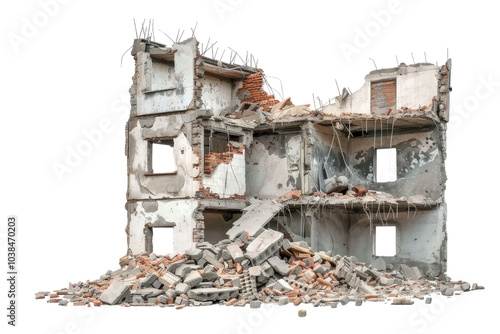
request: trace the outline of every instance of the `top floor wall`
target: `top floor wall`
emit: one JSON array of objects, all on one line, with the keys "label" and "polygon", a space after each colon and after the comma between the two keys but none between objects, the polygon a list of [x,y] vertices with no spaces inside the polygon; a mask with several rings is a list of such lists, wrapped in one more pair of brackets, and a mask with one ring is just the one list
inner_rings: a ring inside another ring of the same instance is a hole
[{"label": "top floor wall", "polygon": [[365,82],[361,88],[352,94],[345,90],[342,95],[336,98],[336,103],[325,106],[322,110],[323,114],[339,116],[345,113],[372,114],[376,116],[389,114],[393,111],[402,110],[419,110],[435,108],[441,108],[442,118],[447,121],[447,112],[445,113],[448,100],[439,98],[447,91],[449,80],[449,71],[451,67],[450,59],[444,67],[421,63],[409,66],[402,64],[398,67],[373,71],[365,77]]}]

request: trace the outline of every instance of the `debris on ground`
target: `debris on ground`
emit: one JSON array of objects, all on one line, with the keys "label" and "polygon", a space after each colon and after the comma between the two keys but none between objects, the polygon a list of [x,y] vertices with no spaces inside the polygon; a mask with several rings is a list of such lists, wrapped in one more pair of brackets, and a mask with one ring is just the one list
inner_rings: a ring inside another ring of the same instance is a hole
[{"label": "debris on ground", "polygon": [[[244,306],[249,304],[251,308],[258,308],[263,304],[292,305],[309,304],[336,308],[338,304],[345,305],[352,303],[359,307],[365,302],[389,302],[393,305],[412,305],[415,299],[425,300],[426,305],[431,303],[433,294],[452,296],[473,290],[484,289],[484,287],[460,281],[442,280],[422,274],[418,268],[402,264],[395,271],[396,266],[386,266],[384,262],[371,265],[360,262],[353,256],[331,256],[327,253],[314,251],[304,242],[291,242],[280,232],[269,229],[262,231],[258,236],[252,237],[243,232],[230,239],[223,240],[214,245],[207,242],[199,242],[196,248],[180,253],[161,255],[154,254],[126,255],[119,259],[120,268],[114,271],[109,270],[97,280],[82,282],[70,283],[68,288],[57,290],[51,293],[46,291],[36,293],[35,298],[60,305],[89,306],[113,305],[132,306],[169,306],[179,309],[189,306],[204,306],[218,304],[229,306]],[[305,316],[305,310],[299,310],[299,316]]]}]

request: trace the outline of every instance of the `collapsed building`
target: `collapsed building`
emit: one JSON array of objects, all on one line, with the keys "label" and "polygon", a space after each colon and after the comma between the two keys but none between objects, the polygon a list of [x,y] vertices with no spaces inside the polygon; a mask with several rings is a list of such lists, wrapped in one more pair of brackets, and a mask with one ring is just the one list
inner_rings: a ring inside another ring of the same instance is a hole
[{"label": "collapsed building", "polygon": [[[265,90],[266,78],[262,69],[222,62],[200,54],[197,40],[193,37],[170,47],[147,39],[135,39],[131,53],[135,60],[135,72],[131,89],[131,114],[126,126],[127,186],[127,238],[129,254],[154,253],[157,240],[153,237],[161,229],[169,229],[173,236],[173,252],[184,252],[205,241],[213,243],[226,239],[233,240],[245,232],[253,239],[269,228],[282,232],[289,242],[305,242],[314,249],[343,256],[352,256],[369,265],[382,261],[389,265],[406,264],[434,277],[446,274],[447,250],[445,187],[446,125],[449,118],[449,106],[451,59],[444,66],[422,63],[372,71],[366,76],[364,85],[353,93],[344,88],[332,103],[314,110],[308,105],[294,105],[290,98],[280,100]],[[377,254],[377,239],[384,233],[391,235],[393,254]],[[158,163],[160,154],[170,160],[169,164]]]},{"label": "collapsed building", "polygon": [[[352,301],[357,307],[366,301],[391,301],[391,305],[412,305],[417,298],[431,304],[433,292],[448,297],[485,287],[451,279],[446,276],[447,248],[445,188],[446,124],[449,118],[449,103],[451,59],[441,66],[424,63],[372,71],[366,76],[364,85],[353,93],[345,88],[330,104],[312,109],[307,105],[295,105],[290,98],[279,99],[264,90],[266,79],[262,69],[222,62],[201,55],[194,37],[169,47],[146,39],[135,39],[132,49],[135,65],[131,97],[131,114],[126,126],[127,186],[127,254],[119,259],[120,269],[108,271],[95,280],[68,284],[69,288],[35,293],[35,298],[63,306],[74,305],[174,306],[178,308],[219,304],[256,308],[265,303],[324,306],[346,305]],[[170,231],[172,240],[157,238],[161,231]],[[170,242],[170,253],[157,251]],[[305,316],[305,310],[299,310],[299,316]]]}]

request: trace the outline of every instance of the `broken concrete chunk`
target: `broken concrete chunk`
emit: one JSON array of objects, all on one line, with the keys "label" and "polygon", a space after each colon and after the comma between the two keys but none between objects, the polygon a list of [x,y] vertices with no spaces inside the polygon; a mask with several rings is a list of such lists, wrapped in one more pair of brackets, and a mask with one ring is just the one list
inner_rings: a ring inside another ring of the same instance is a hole
[{"label": "broken concrete chunk", "polygon": [[217,288],[203,288],[193,289],[188,291],[188,297],[198,301],[208,301],[223,300],[237,297],[239,293],[239,288],[235,287],[224,287],[219,289]]},{"label": "broken concrete chunk", "polygon": [[217,272],[213,271],[207,272],[205,270],[205,272],[201,274],[201,276],[204,282],[212,282],[218,279],[219,275],[218,277]]},{"label": "broken concrete chunk", "polygon": [[175,273],[176,269],[180,266],[185,263],[186,260],[185,259],[181,259],[181,260],[176,261],[167,265],[166,267],[167,271],[172,272],[170,273]]},{"label": "broken concrete chunk", "polygon": [[386,263],[384,259],[379,257],[372,263],[372,267],[377,270],[384,271],[387,269]]},{"label": "broken concrete chunk", "polygon": [[289,302],[289,298],[285,296],[278,298],[278,305],[283,306],[288,304]]},{"label": "broken concrete chunk", "polygon": [[350,298],[348,296],[344,296],[340,299],[340,303],[343,305],[345,305],[349,303],[350,302]]},{"label": "broken concrete chunk", "polygon": [[144,300],[142,296],[138,295],[133,295],[132,298],[132,303],[136,304],[140,303],[144,303]]},{"label": "broken concrete chunk", "polygon": [[156,281],[158,278],[159,277],[154,274],[148,274],[146,277],[142,278],[139,279],[139,284],[140,282],[141,287],[148,287],[152,285],[154,281]]},{"label": "broken concrete chunk", "polygon": [[180,281],[181,283],[181,278],[178,276],[169,272],[165,272],[164,275],[158,278],[158,281],[166,287],[170,288],[170,287],[179,283]]},{"label": "broken concrete chunk", "polygon": [[173,289],[169,289],[166,291],[166,295],[167,297],[171,297],[175,298],[177,296],[177,292]]},{"label": "broken concrete chunk", "polygon": [[185,276],[184,283],[188,285],[192,288],[194,287],[203,281],[203,279],[201,275],[196,271],[193,271],[189,273]]},{"label": "broken concrete chunk", "polygon": [[318,265],[312,270],[317,274],[325,275],[330,269],[328,266],[324,265]]},{"label": "broken concrete chunk", "polygon": [[287,275],[289,273],[290,269],[287,263],[285,263],[282,259],[277,256],[271,256],[267,261],[274,271],[279,274],[283,276]]},{"label": "broken concrete chunk", "polygon": [[195,261],[197,261],[201,259],[203,255],[203,250],[196,248],[191,248],[185,252],[186,256]]},{"label": "broken concrete chunk", "polygon": [[262,303],[260,300],[254,300],[250,302],[250,308],[260,308]]},{"label": "broken concrete chunk", "polygon": [[416,267],[410,267],[404,264],[401,264],[400,267],[400,271],[404,278],[407,279],[418,280],[421,278],[421,274],[418,268]]},{"label": "broken concrete chunk", "polygon": [[260,235],[253,241],[248,245],[247,250],[245,257],[251,261],[255,265],[259,265],[267,259],[277,253],[280,247],[281,242],[283,238],[283,233],[269,229]]},{"label": "broken concrete chunk", "polygon": [[279,291],[285,292],[288,291],[292,291],[293,289],[285,280],[281,279],[274,284],[273,288]]},{"label": "broken concrete chunk", "polygon": [[227,250],[230,254],[235,263],[240,263],[245,259],[244,256],[243,252],[240,247],[239,247],[236,245],[231,245],[227,247]]},{"label": "broken concrete chunk", "polygon": [[262,268],[259,266],[253,266],[248,269],[248,274],[251,276],[256,277],[260,277],[262,274]]},{"label": "broken concrete chunk", "polygon": [[192,271],[202,269],[202,267],[198,265],[190,264],[181,264],[175,271],[175,275],[179,277],[183,278],[189,273]]},{"label": "broken concrete chunk", "polygon": [[175,288],[175,291],[177,295],[184,294],[188,293],[191,287],[188,284],[184,283],[178,283]]},{"label": "broken concrete chunk", "polygon": [[222,267],[222,263],[219,262],[213,253],[207,250],[204,250],[203,253],[203,259],[204,259],[209,263],[215,267],[220,268]]},{"label": "broken concrete chunk", "polygon": [[232,259],[232,257],[228,250],[227,249],[223,249],[221,253],[222,258],[224,261],[228,261]]},{"label": "broken concrete chunk", "polygon": [[130,299],[130,289],[131,285],[124,282],[118,279],[114,279],[108,288],[101,294],[100,299],[104,304],[114,305],[118,303],[128,302]]}]

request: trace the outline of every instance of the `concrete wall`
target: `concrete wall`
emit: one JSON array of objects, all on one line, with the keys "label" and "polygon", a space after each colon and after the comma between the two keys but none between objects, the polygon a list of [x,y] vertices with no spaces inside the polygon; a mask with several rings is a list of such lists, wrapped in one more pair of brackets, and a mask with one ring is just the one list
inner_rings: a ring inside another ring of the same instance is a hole
[{"label": "concrete wall", "polygon": [[246,160],[246,172],[247,184],[246,197],[252,197],[257,196],[261,198],[276,198],[290,191],[301,188],[300,173],[300,158],[301,134],[289,134],[287,135],[265,135],[254,137],[251,147],[247,149]]},{"label": "concrete wall", "polygon": [[228,164],[224,163],[219,164],[210,174],[203,176],[203,186],[206,188],[210,187],[210,192],[218,195],[222,198],[228,198],[234,195],[244,195],[246,190],[245,169],[245,154],[243,149],[243,154],[234,154],[231,160]]},{"label": "concrete wall", "polygon": [[[346,156],[348,147],[346,138],[340,131],[335,129],[331,126],[322,126],[314,124],[310,125],[311,133],[312,145],[308,148],[311,153],[311,166],[310,175],[313,182],[313,191],[321,190],[324,191],[323,180],[335,176],[346,175],[346,166],[342,157],[342,149]],[[337,130],[338,137],[334,134]]]},{"label": "concrete wall", "polygon": [[193,228],[197,225],[193,217],[193,212],[198,206],[198,200],[188,199],[190,200],[171,200],[143,201],[131,202],[127,203],[127,209],[129,217],[129,242],[128,246],[131,251],[136,254],[146,251],[146,243],[145,224],[152,223],[172,222],[177,225],[173,229],[174,242],[173,249],[180,252],[187,250],[193,246]]},{"label": "concrete wall", "polygon": [[371,136],[351,138],[348,143],[349,163],[354,175],[349,177],[352,184],[373,190],[384,191],[396,197],[407,197],[419,194],[436,200],[443,195],[446,177],[444,173],[444,161],[440,147],[438,130],[403,134],[394,134],[392,138],[392,146],[397,152],[397,180],[393,182],[378,183],[374,181],[374,156],[376,148],[390,148],[390,136],[383,136],[381,144],[380,136],[375,137],[375,150],[373,134]]},{"label": "concrete wall", "polygon": [[[128,150],[129,166],[128,199],[157,199],[164,198],[194,196],[195,192],[199,190],[199,182],[194,180],[199,174],[199,168],[195,166],[199,161],[199,157],[193,153],[187,132],[188,128],[184,127],[184,120],[182,115],[174,115],[170,116],[163,116],[143,118],[133,118],[129,120],[128,127]],[[160,175],[148,176],[144,175],[148,170],[148,143],[147,138],[157,138],[159,137],[174,137],[174,163],[177,171],[177,175]]]},{"label": "concrete wall", "polygon": [[[187,110],[193,102],[194,96],[194,80],[195,58],[197,54],[197,41],[193,37],[180,43],[174,44],[172,48],[177,50],[174,57],[174,67],[172,72],[171,65],[152,59],[149,53],[143,51],[137,52],[137,114],[140,115],[160,113],[181,110]],[[151,93],[143,93],[151,90],[174,88]]]},{"label": "concrete wall", "polygon": [[316,250],[328,251],[332,251],[332,254],[348,255],[348,238],[349,226],[346,214],[334,213],[332,208],[325,208],[320,206],[312,219],[311,232],[311,247]]},{"label": "concrete wall", "polygon": [[167,62],[159,60],[152,59],[151,66],[152,64],[151,79],[151,90],[160,90],[164,89],[175,88],[177,79],[175,73],[175,62]]},{"label": "concrete wall", "polygon": [[416,109],[423,106],[428,106],[432,104],[433,97],[438,96],[438,75],[440,67],[430,64],[418,64],[408,66],[404,65],[394,68],[373,71],[365,77],[365,82],[361,88],[352,94],[348,94],[344,99],[336,98],[336,103],[323,107],[322,112],[328,115],[340,115],[344,112],[353,113],[370,114],[371,86],[371,81],[379,81],[392,79],[396,79],[396,109],[401,109],[401,107]]},{"label": "concrete wall", "polygon": [[240,101],[236,97],[236,90],[231,79],[224,79],[209,75],[205,73],[204,77],[200,80],[203,86],[201,99],[203,104],[202,108],[212,110],[215,116],[224,115],[228,112],[235,110]]},{"label": "concrete wall", "polygon": [[[436,209],[423,212],[400,212],[396,215],[391,212],[378,215],[372,214],[373,229],[371,233],[370,228],[370,218],[364,213],[357,214],[353,213],[349,214],[334,213],[334,209],[319,207],[315,214],[311,228],[311,245],[313,249],[327,251],[332,250],[334,254],[356,256],[359,261],[371,264],[379,257],[374,254],[375,226],[396,226],[396,255],[391,257],[382,256],[386,263],[397,265],[404,263],[413,266],[418,266],[424,276],[427,271],[433,271],[436,276],[442,271],[446,271],[446,248],[447,240],[445,223],[446,219],[446,207],[442,206]],[[388,220],[380,221],[382,216],[386,216]]]},{"label": "concrete wall", "polygon": [[[434,271],[437,275],[442,269],[443,273],[446,269],[446,245],[447,241],[445,221],[446,219],[446,208],[442,206],[436,210],[416,213],[410,211],[409,218],[407,212],[399,212],[398,216],[395,220],[391,216],[385,224],[396,226],[396,256],[392,257],[382,257],[387,263],[391,263],[395,265],[402,264],[407,264],[411,266],[418,266],[424,276],[427,271]],[[357,257],[360,262],[373,263],[378,257],[374,256],[374,233],[370,234],[370,219],[364,214],[352,215],[348,238],[348,253]],[[375,231],[375,226],[382,225],[382,222],[373,219],[373,231]]]}]

